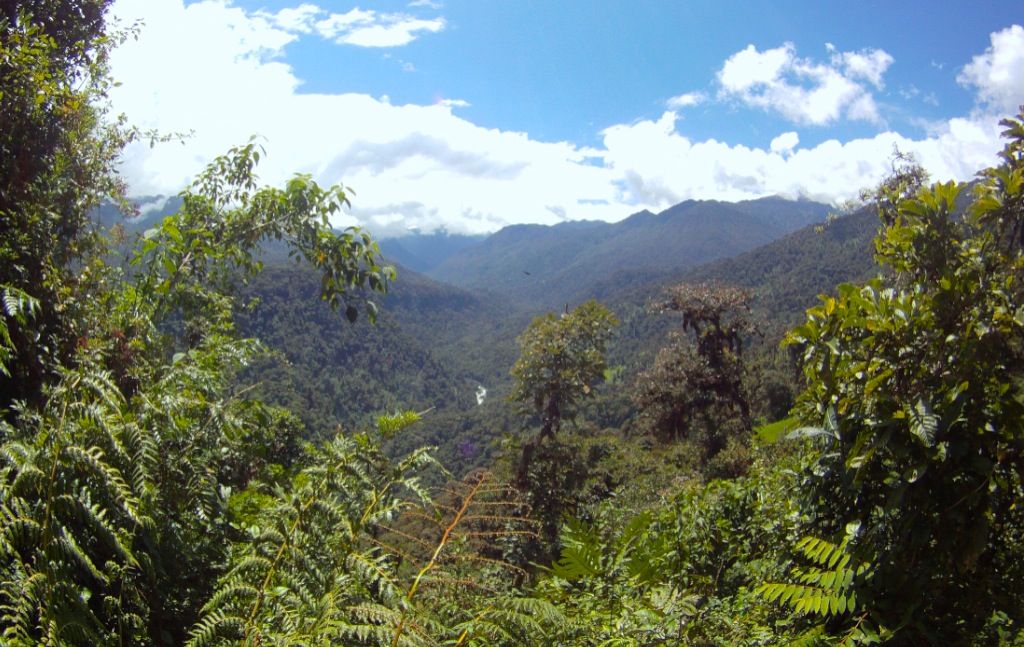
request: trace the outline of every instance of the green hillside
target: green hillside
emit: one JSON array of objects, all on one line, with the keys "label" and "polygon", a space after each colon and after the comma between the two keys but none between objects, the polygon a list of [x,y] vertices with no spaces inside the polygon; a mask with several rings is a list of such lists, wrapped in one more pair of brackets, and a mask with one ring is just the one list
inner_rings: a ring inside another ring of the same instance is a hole
[{"label": "green hillside", "polygon": [[[298,174],[279,188],[256,181],[262,151],[254,140],[230,149],[198,175],[173,212],[134,233],[111,221],[102,204],[131,210],[118,171],[121,154],[137,134],[107,113],[109,48],[104,0],[54,0],[0,13],[0,311],[0,643],[13,647],[346,645],[352,647],[766,645],[1021,645],[1024,641],[1024,123],[1024,112],[1001,122],[1005,146],[974,183],[932,183],[911,156],[894,155],[891,175],[865,194],[865,208],[821,227],[811,225],[759,247],[756,239],[817,213],[810,203],[684,203],[663,214],[641,214],[612,229],[595,223],[509,229],[480,246],[539,254],[496,259],[520,273],[504,284],[482,267],[484,256],[453,254],[476,287],[455,287],[389,264],[369,232],[330,226],[351,193]],[[651,252],[643,262],[608,262],[615,244]],[[524,281],[539,271],[557,279],[557,290]],[[679,261],[680,242],[695,252]]]},{"label": "green hillside", "polygon": [[478,244],[464,248],[428,272],[433,278],[468,288],[499,293],[527,307],[551,309],[586,294],[596,284],[624,271],[662,272],[679,271],[749,250],[809,224],[824,221],[829,207],[817,203],[768,198],[734,204],[715,201],[687,201],[656,214],[641,211],[618,223],[568,222],[553,226],[521,225],[505,228]]}]

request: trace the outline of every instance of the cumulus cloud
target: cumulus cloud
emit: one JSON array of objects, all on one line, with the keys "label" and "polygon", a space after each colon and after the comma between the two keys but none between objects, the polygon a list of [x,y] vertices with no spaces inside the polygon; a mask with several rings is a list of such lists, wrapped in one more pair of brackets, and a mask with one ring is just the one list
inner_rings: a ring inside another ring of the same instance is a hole
[{"label": "cumulus cloud", "polygon": [[[114,12],[127,20],[146,18],[140,38],[115,51],[111,61],[115,77],[123,83],[110,94],[116,110],[125,112],[132,123],[164,132],[195,132],[181,144],[135,144],[127,148],[122,171],[137,195],[177,193],[209,161],[257,133],[268,154],[258,167],[262,182],[279,185],[297,172],[310,173],[321,184],[343,183],[356,189],[351,208],[336,225],[363,224],[379,235],[413,229],[479,233],[522,222],[551,224],[564,219],[618,220],[640,209],[659,210],[685,199],[739,200],[775,194],[832,201],[847,199],[884,176],[893,144],[916,154],[937,179],[969,179],[978,168],[991,164],[1000,145],[996,120],[970,115],[931,124],[927,136],[915,141],[890,131],[850,141],[829,140],[808,148],[796,130],[779,134],[766,148],[753,148],[714,139],[696,140],[684,131],[678,110],[717,99],[700,93],[679,94],[660,117],[612,126],[601,132],[599,146],[533,140],[525,133],[481,127],[453,112],[470,104],[463,100],[437,99],[425,105],[399,104],[357,93],[301,93],[302,82],[287,62],[286,47],[299,38],[321,38],[328,15],[309,3],[278,11],[248,13],[224,0],[115,0]],[[825,123],[839,118],[871,120],[876,113],[870,90],[880,86],[890,59],[875,49],[850,54],[834,52],[828,64],[798,59],[791,45],[761,52],[751,46],[727,59],[717,77],[728,100],[779,111],[786,96],[800,107],[791,118],[801,124]],[[993,46],[965,66],[962,77],[989,104],[1010,101],[1015,81],[1004,42],[1018,33],[1009,29],[993,36]],[[349,12],[331,23],[336,36],[383,18]],[[180,46],[183,33],[189,34],[188,48]]]},{"label": "cumulus cloud", "polygon": [[759,52],[752,44],[727,59],[718,74],[721,98],[739,100],[747,105],[778,113],[795,123],[820,126],[832,124],[843,118],[881,123],[873,96],[864,82],[881,89],[883,74],[894,59],[882,50],[864,50],[860,52],[836,52],[834,47],[828,46],[833,53],[829,63],[819,63],[797,57],[794,45],[788,42],[780,47]]},{"label": "cumulus cloud", "polygon": [[[882,77],[894,60],[892,56],[882,50],[863,50],[859,52],[836,52],[832,58],[833,66],[842,66],[848,78],[863,78],[879,89],[883,89],[884,85]],[[834,46],[829,45],[829,51],[835,51]]]},{"label": "cumulus cloud", "polygon": [[998,114],[1014,114],[1024,100],[1024,28],[1018,25],[1014,25],[991,35],[991,44],[984,53],[973,57],[972,61],[964,67],[958,78],[958,82],[966,86],[975,86],[978,90],[978,98],[985,108]]},{"label": "cumulus cloud", "polygon": [[[405,13],[386,13],[355,8],[345,13],[333,13],[308,3],[295,8],[285,8],[275,13],[265,10],[258,11],[254,15],[282,30],[293,33],[316,33],[322,37],[340,44],[347,44],[368,47],[394,47],[406,45],[425,33],[434,33],[443,30],[447,24],[443,18],[422,19]],[[435,7],[429,4],[413,5],[409,7],[420,6]]]},{"label": "cumulus cloud", "polygon": [[716,199],[734,201],[776,194],[792,198],[803,197],[833,203],[856,197],[860,189],[874,184],[889,171],[888,160],[895,144],[903,151],[914,153],[936,179],[970,179],[978,169],[993,163],[999,140],[998,126],[992,122],[955,119],[945,124],[926,140],[913,140],[888,130],[872,137],[844,142],[828,140],[811,148],[793,150],[798,142],[797,133],[785,133],[776,138],[768,151],[711,140],[694,142],[676,130],[677,114],[667,111],[660,119],[613,127],[604,131],[605,159],[623,178],[618,184],[619,202],[661,209],[684,199]]},{"label": "cumulus cloud", "polygon": [[774,138],[770,143],[770,150],[774,153],[787,154],[792,152],[799,142],[799,138],[798,133],[790,131],[782,134]]}]

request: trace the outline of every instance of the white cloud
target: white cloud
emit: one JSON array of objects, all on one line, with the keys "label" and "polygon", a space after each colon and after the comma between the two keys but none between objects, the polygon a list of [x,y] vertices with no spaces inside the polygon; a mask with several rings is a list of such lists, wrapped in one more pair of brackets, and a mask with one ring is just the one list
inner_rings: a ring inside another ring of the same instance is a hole
[{"label": "white cloud", "polygon": [[794,45],[787,43],[780,47],[760,52],[752,45],[728,58],[718,74],[721,99],[736,98],[748,105],[776,112],[796,123],[822,126],[834,123],[842,118],[880,123],[880,118],[872,94],[860,81],[866,81],[878,88],[882,88],[882,75],[894,59],[882,50],[864,50],[858,53],[838,53],[830,44],[828,48],[833,54],[829,63],[818,63],[797,57]]},{"label": "white cloud", "polygon": [[[300,81],[282,60],[284,46],[297,37],[263,16],[249,15],[223,2],[209,0],[184,6],[181,0],[118,0],[113,11],[126,19],[145,15],[147,24],[138,41],[130,41],[112,55],[113,73],[122,84],[111,93],[115,108],[141,127],[170,132],[195,130],[183,145],[131,145],[126,152],[123,171],[137,195],[177,193],[209,160],[258,133],[268,153],[258,169],[262,181],[279,185],[296,172],[312,173],[321,184],[343,183],[357,190],[348,222],[358,219],[375,229],[394,223],[396,214],[403,214],[404,226],[418,226],[428,231],[446,223],[452,231],[488,231],[515,221],[555,222],[560,207],[568,218],[612,218],[618,215],[609,170],[584,161],[595,152],[564,143],[544,143],[530,140],[525,134],[482,128],[452,114],[452,110],[469,104],[457,98],[432,105],[398,105],[359,94],[299,94]],[[193,33],[187,48],[180,47],[181,33]],[[579,204],[580,197],[608,204]]]},{"label": "white cloud", "polygon": [[681,108],[690,107],[702,104],[708,100],[708,98],[706,94],[702,92],[691,92],[671,98],[667,101],[668,108]]},{"label": "white cloud", "polygon": [[975,86],[978,90],[978,99],[991,111],[997,114],[1015,114],[1024,100],[1024,28],[1018,25],[1014,25],[1001,31],[991,34],[991,45],[983,54],[975,56],[963,69],[957,79],[963,86]]},{"label": "white cloud", "polygon": [[688,199],[742,200],[776,194],[794,198],[802,196],[827,202],[838,202],[856,197],[860,189],[876,183],[889,171],[888,162],[894,145],[907,152],[913,152],[936,179],[970,179],[977,170],[993,163],[999,142],[999,128],[995,123],[958,119],[951,120],[926,139],[915,141],[894,132],[883,132],[871,138],[841,142],[831,139],[811,148],[793,149],[799,141],[797,133],[785,133],[774,139],[768,151],[710,140],[695,143],[676,130],[677,114],[667,111],[660,119],[613,127],[604,131],[605,159],[620,178],[618,200],[622,203],[657,209]]},{"label": "white cloud", "polygon": [[470,103],[464,100],[454,99],[440,99],[437,103],[442,106],[450,108],[460,108],[469,107],[472,105]]},{"label": "white cloud", "polygon": [[266,19],[277,27],[290,32],[311,33],[317,16],[324,12],[317,6],[312,4],[303,4],[298,7],[290,8],[285,8],[275,14],[262,10],[255,14],[260,17]]},{"label": "white cloud", "polygon": [[799,138],[798,133],[790,131],[782,134],[774,138],[770,143],[770,149],[772,153],[787,154],[791,154],[799,142]]},{"label": "white cloud", "polygon": [[857,53],[851,52],[837,53],[833,58],[833,65],[842,65],[848,78],[862,78],[867,80],[878,89],[882,89],[884,85],[882,77],[894,60],[892,56],[881,50],[863,50]]},{"label": "white cloud", "polygon": [[[326,39],[338,39],[354,30],[372,27],[376,21],[377,12],[361,10],[357,7],[343,14],[331,13],[328,17],[314,21],[315,31]],[[326,12],[319,11],[318,15]]]},{"label": "white cloud", "polygon": [[[110,93],[114,106],[139,127],[196,133],[182,145],[133,144],[126,151],[123,171],[137,195],[177,193],[210,160],[258,132],[268,153],[258,169],[263,182],[279,185],[297,172],[311,173],[320,184],[343,183],[356,189],[352,208],[338,224],[362,223],[378,234],[409,229],[482,232],[521,222],[553,223],[563,219],[618,220],[642,208],[660,210],[687,198],[733,200],[776,194],[840,201],[882,178],[893,143],[916,154],[938,179],[969,179],[978,168],[991,164],[1000,145],[996,120],[968,116],[934,124],[927,137],[916,142],[889,131],[870,138],[800,147],[797,132],[783,132],[764,150],[710,139],[697,142],[681,130],[678,113],[671,109],[658,118],[607,128],[596,147],[533,140],[523,133],[480,127],[452,112],[470,103],[455,98],[428,105],[393,105],[388,98],[349,93],[323,94],[300,93],[301,82],[286,62],[285,47],[300,37],[316,38],[316,23],[325,17],[306,4],[272,14],[245,12],[224,0],[205,0],[184,6],[183,0],[116,0],[114,12],[125,19],[146,18],[139,40],[127,43],[112,56],[113,75],[124,84]],[[790,45],[763,53],[750,47],[728,59],[718,79],[730,94],[777,111],[784,95],[801,105],[793,120],[808,124],[840,116],[869,119],[875,108],[870,94],[860,83],[881,82],[881,58],[845,59],[825,65],[797,59]],[[992,79],[1000,47],[993,36],[992,65],[970,64],[972,82],[985,89],[1002,87]],[[670,101],[681,108],[713,99],[693,92]],[[336,20],[333,27],[346,34],[366,16],[349,13],[348,22]],[[190,34],[184,47],[181,34]]]},{"label": "white cloud", "polygon": [[[446,24],[444,18],[422,19],[405,13],[386,13],[356,8],[344,13],[332,13],[314,4],[304,3],[298,7],[283,9],[274,14],[266,10],[255,11],[255,16],[286,32],[307,34],[315,32],[322,37],[340,44],[347,44],[366,47],[394,47],[406,45],[425,33],[434,33],[443,30]],[[435,9],[440,8],[431,4],[414,4],[409,7],[425,6]]]},{"label": "white cloud", "polygon": [[445,21],[441,18],[430,20],[422,20],[403,15],[386,16],[383,23],[369,25],[354,28],[335,38],[337,42],[366,47],[392,47],[405,45],[416,39],[420,32],[439,32],[445,27]]},{"label": "white cloud", "polygon": [[742,93],[760,85],[770,85],[777,84],[784,69],[790,65],[794,57],[794,49],[792,44],[787,44],[781,47],[763,52],[758,52],[753,45],[735,54],[727,60],[719,73],[719,81],[725,91],[732,93]]}]

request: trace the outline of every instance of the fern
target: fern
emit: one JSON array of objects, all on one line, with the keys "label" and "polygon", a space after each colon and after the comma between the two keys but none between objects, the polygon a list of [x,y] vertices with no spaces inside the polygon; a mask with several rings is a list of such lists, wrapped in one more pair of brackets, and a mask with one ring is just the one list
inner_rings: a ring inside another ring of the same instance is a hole
[{"label": "fern", "polygon": [[[837,544],[809,535],[798,542],[796,548],[812,565],[805,567],[794,567],[791,572],[792,581],[785,583],[765,583],[757,591],[758,595],[788,607],[797,615],[817,619],[818,624],[813,625],[796,640],[801,644],[817,644],[828,642],[845,645],[876,643],[886,632],[870,620],[870,612],[858,598],[858,589],[872,577],[873,569],[870,563],[856,560],[850,551],[846,540]],[[838,618],[844,619],[845,630],[837,637],[828,635],[824,621]]]},{"label": "fern", "polygon": [[13,353],[16,349],[12,340],[8,323],[9,319],[24,325],[39,312],[39,302],[24,291],[9,285],[2,285],[0,289],[0,328],[0,375],[11,377],[8,365]]},{"label": "fern", "polygon": [[570,520],[563,529],[561,537],[563,547],[560,559],[552,565],[551,570],[554,575],[570,581],[591,577],[601,576],[606,572],[602,563],[601,540],[598,530],[576,520]]},{"label": "fern", "polygon": [[139,572],[132,540],[135,531],[149,522],[118,466],[126,461],[121,434],[122,398],[105,373],[86,363],[65,373],[51,391],[46,405],[39,411],[25,411],[19,420],[18,439],[10,439],[0,447],[0,616],[5,644],[90,645],[141,637],[143,610],[137,597],[124,589]]},{"label": "fern", "polygon": [[258,528],[250,528],[250,539],[235,555],[233,563],[204,609],[204,617],[191,633],[189,645],[212,645],[237,640],[243,645],[282,640],[297,641],[375,633],[368,628],[360,629],[350,609],[359,608],[366,619],[375,595],[384,610],[406,593],[394,576],[391,558],[369,540],[380,523],[394,517],[421,496],[414,474],[433,463],[427,452],[415,452],[394,464],[384,456],[377,444],[363,433],[351,437],[340,435],[320,449],[315,461],[295,478],[290,489],[279,491],[276,504]]},{"label": "fern", "polygon": [[488,551],[494,539],[533,531],[533,524],[515,513],[524,507],[507,488],[493,484],[485,471],[432,493],[421,486],[417,475],[434,461],[423,449],[394,461],[385,457],[375,439],[365,434],[337,437],[321,449],[316,460],[277,495],[277,502],[237,552],[190,636],[189,645],[319,643],[332,640],[346,644],[398,645],[481,644],[523,644],[541,635],[559,614],[550,604],[510,596],[512,576],[521,576],[521,570]]}]

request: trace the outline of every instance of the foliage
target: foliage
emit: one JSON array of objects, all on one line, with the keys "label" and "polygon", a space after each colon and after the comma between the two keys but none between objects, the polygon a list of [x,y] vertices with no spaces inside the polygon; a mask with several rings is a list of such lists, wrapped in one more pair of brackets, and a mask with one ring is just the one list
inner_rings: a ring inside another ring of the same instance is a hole
[{"label": "foliage", "polygon": [[874,574],[869,564],[858,562],[851,553],[845,540],[839,545],[813,537],[806,537],[797,542],[796,549],[814,565],[806,568],[794,567],[790,574],[796,583],[765,583],[757,592],[765,598],[791,607],[795,613],[827,619],[848,616],[855,620],[844,636],[826,637],[823,625],[814,625],[796,642],[813,640],[819,643],[829,638],[833,644],[845,645],[878,643],[889,636],[871,623],[866,612],[858,613],[857,590],[864,588]]},{"label": "foliage", "polygon": [[[159,321],[175,308],[182,317],[188,345],[205,332],[194,328],[217,318],[219,301],[231,291],[238,274],[253,276],[263,268],[254,255],[263,241],[282,240],[289,246],[289,256],[301,257],[321,271],[320,297],[335,308],[346,302],[345,316],[353,323],[359,311],[354,302],[364,289],[386,293],[388,282],[395,277],[393,267],[378,265],[379,248],[366,232],[354,226],[339,234],[332,230],[329,219],[348,203],[343,186],[322,188],[308,176],[296,175],[283,190],[272,187],[258,188],[254,170],[262,154],[252,141],[214,160],[183,195],[182,210],[145,233],[142,245],[131,262],[143,270],[138,291],[159,294],[158,311],[153,314]],[[367,300],[364,305],[371,320],[376,316],[376,304]]]},{"label": "foliage", "polygon": [[[682,285],[667,288],[664,300],[651,304],[650,311],[656,313],[678,313],[682,319],[682,332],[677,334],[673,343],[659,352],[654,367],[638,376],[634,400],[656,437],[665,441],[697,436],[706,458],[712,458],[724,448],[729,434],[748,432],[752,424],[743,350],[747,338],[757,330],[747,307],[748,294],[744,290],[718,284]],[[692,332],[692,342],[683,335]]]},{"label": "foliage", "polygon": [[4,522],[0,542],[0,617],[5,645],[58,644],[106,644],[137,637],[144,623],[133,586],[137,580],[139,565],[132,543],[133,533],[151,524],[139,496],[146,486],[139,469],[133,474],[125,470],[132,463],[144,463],[150,448],[142,435],[132,435],[123,425],[120,395],[106,376],[85,365],[76,371],[66,371],[42,410],[22,414],[21,427],[0,449],[0,513]]},{"label": "foliage", "polygon": [[807,509],[816,521],[816,532],[828,537],[851,523],[861,529],[851,547],[860,560],[874,564],[875,576],[857,586],[858,599],[870,599],[872,620],[904,641],[965,641],[981,639],[988,618],[1001,614],[1020,626],[1021,602],[998,594],[1021,576],[1018,568],[999,570],[995,563],[1018,563],[1014,509],[1021,496],[1022,379],[1024,328],[1023,259],[1018,239],[1021,226],[1021,178],[1024,171],[1024,129],[1019,118],[1003,121],[1008,141],[997,167],[981,172],[972,203],[961,216],[957,206],[966,187],[949,182],[917,190],[921,182],[913,166],[900,165],[895,180],[881,185],[878,202],[882,224],[876,241],[878,261],[892,271],[891,279],[869,281],[864,287],[845,285],[808,313],[807,323],[794,329],[787,342],[801,347],[808,386],[796,408],[803,421],[818,426],[801,433],[817,437],[822,446],[806,472]]},{"label": "foliage", "polygon": [[106,54],[113,41],[103,35],[105,2],[57,2],[4,5],[0,63],[0,104],[6,128],[0,144],[10,154],[0,155],[0,284],[4,295],[0,321],[3,409],[0,421],[0,622],[5,644],[179,644],[222,569],[236,535],[227,501],[233,489],[243,490],[256,478],[275,482],[293,469],[299,457],[294,420],[232,391],[235,371],[259,352],[259,342],[238,338],[231,319],[238,306],[232,284],[261,270],[255,254],[262,240],[281,239],[322,272],[322,295],[335,306],[346,302],[348,317],[366,290],[383,292],[394,273],[378,263],[375,243],[362,231],[332,232],[328,219],[346,202],[343,188],[322,189],[306,177],[297,177],[283,189],[257,189],[254,169],[260,155],[251,142],[217,159],[183,196],[183,209],[140,238],[128,270],[111,265],[89,218],[103,196],[118,198],[121,184],[112,170],[122,145],[136,134],[105,116]]},{"label": "foliage", "polygon": [[[356,553],[355,547],[372,526],[396,515],[408,503],[398,490],[405,488],[421,501],[428,499],[417,483],[416,473],[430,463],[429,456],[421,450],[392,465],[364,433],[351,438],[340,435],[323,447],[310,466],[295,477],[287,490],[279,491],[272,505],[261,511],[258,523],[242,528],[248,537],[236,547],[230,567],[204,610],[204,618],[192,632],[191,645],[214,644],[215,639],[236,644],[258,644],[280,638],[297,639],[302,635],[326,637],[330,631],[340,632],[339,616],[351,601],[348,587],[380,586],[384,597],[391,596],[390,582],[379,571],[381,561],[376,555]],[[348,567],[359,569],[355,583]],[[358,582],[358,575],[368,579]]]},{"label": "foliage", "polygon": [[552,436],[559,430],[563,416],[572,419],[581,400],[592,395],[592,387],[602,379],[606,369],[605,354],[606,345],[618,323],[613,314],[595,301],[590,301],[557,317],[553,312],[536,318],[517,340],[521,348],[521,356],[512,369],[515,386],[508,400],[519,404],[522,412],[542,415],[541,437]]},{"label": "foliage", "polygon": [[[339,435],[323,449],[324,454],[294,479],[288,489],[279,490],[254,524],[246,526],[246,540],[237,546],[231,565],[192,633],[191,645],[228,644],[283,644],[332,641],[363,645],[477,644],[514,645],[542,635],[558,614],[542,601],[523,599],[511,592],[509,575],[518,571],[490,544],[530,532],[530,522],[514,514],[521,504],[507,498],[509,491],[491,486],[487,473],[479,473],[431,497],[419,484],[419,473],[433,462],[423,449],[392,463],[381,453],[379,443],[367,433],[350,437]],[[407,415],[383,420],[377,434],[415,418]]]},{"label": "foliage", "polygon": [[564,626],[551,645],[773,644],[773,624],[782,620],[754,591],[761,582],[783,574],[788,542],[795,536],[799,521],[789,492],[794,476],[782,469],[794,460],[764,453],[757,459],[749,477],[706,483],[696,479],[676,483],[673,490],[661,489],[661,500],[640,512],[612,497],[592,508],[593,522],[568,521],[561,534],[562,549],[548,576],[537,584],[537,594],[555,601],[571,621]]},{"label": "foliage", "polygon": [[[300,288],[289,279],[263,292],[242,289],[258,278],[269,242],[314,267],[319,279],[307,295],[355,320],[362,309],[372,322],[394,275],[366,231],[332,231],[330,221],[347,203],[347,191],[297,176],[280,188],[260,188],[255,171],[264,151],[252,140],[217,159],[180,197],[182,208],[135,239],[127,267],[115,266],[89,216],[102,199],[122,194],[113,169],[123,143],[139,135],[105,112],[106,53],[119,37],[104,36],[104,0],[33,0],[0,7],[0,117],[9,125],[0,136],[0,640],[11,645],[349,644],[354,645],[710,645],[798,643],[1019,644],[1024,620],[1024,485],[1021,480],[1024,346],[1024,115],[1004,122],[1008,141],[998,166],[982,172],[969,202],[967,187],[947,183],[925,188],[922,171],[904,156],[874,196],[882,222],[875,248],[885,277],[838,288],[789,336],[789,348],[802,357],[807,386],[794,412],[802,424],[790,444],[751,440],[754,415],[745,352],[755,330],[747,291],[708,284],[673,287],[654,309],[682,315],[682,331],[648,373],[645,407],[663,438],[695,437],[699,444],[626,441],[611,428],[630,425],[621,378],[640,366],[660,325],[629,313],[630,339],[609,371],[605,351],[618,320],[594,300],[564,315],[537,317],[521,336],[510,399],[522,414],[540,415],[540,434],[506,447],[524,458],[430,488],[451,478],[419,441],[443,435],[478,443],[510,423],[499,397],[457,421],[455,406],[439,411],[434,429],[416,430],[419,413],[396,413],[379,417],[376,432],[350,433],[309,413],[304,419],[255,399],[279,391],[245,382],[301,375],[251,368],[262,352],[260,309],[285,310]],[[419,322],[419,351],[397,347],[398,319],[382,315],[376,338],[359,324],[338,345],[303,326],[309,310],[294,305],[283,321],[328,384],[287,401],[300,410],[304,394],[373,410],[402,411],[400,398],[422,398],[424,410],[464,388],[427,347],[465,344],[454,318],[499,310],[463,292],[425,288],[394,303],[407,319],[427,302],[446,305]],[[456,362],[478,381],[511,363],[510,344],[497,343],[477,357]],[[401,395],[358,363],[418,375]],[[515,315],[475,332],[477,340],[521,325]],[[781,388],[771,407],[777,418],[788,398]],[[581,418],[573,433],[560,433],[562,420]],[[596,385],[618,392],[598,404]],[[761,432],[783,433],[786,421]]]},{"label": "foliage", "polygon": [[123,187],[114,172],[121,147],[138,133],[124,129],[121,120],[109,117],[104,95],[111,84],[107,76],[107,54],[119,37],[105,35],[103,14],[110,0],[54,0],[46,2],[7,2],[0,9],[0,195],[0,286],[21,291],[37,304],[36,314],[29,321],[0,312],[11,345],[6,373],[0,376],[0,416],[9,417],[11,404],[19,399],[41,403],[44,384],[58,379],[59,367],[72,364],[77,334],[71,323],[76,312],[85,305],[73,265],[96,247],[97,240],[90,222],[90,212],[105,198],[120,199]]},{"label": "foliage", "polygon": [[9,319],[23,326],[29,325],[29,320],[38,312],[38,301],[33,298],[20,289],[4,285],[0,294],[0,311],[3,315],[0,319],[0,376],[11,377],[11,372],[8,366],[17,347],[10,334],[8,323]]}]

